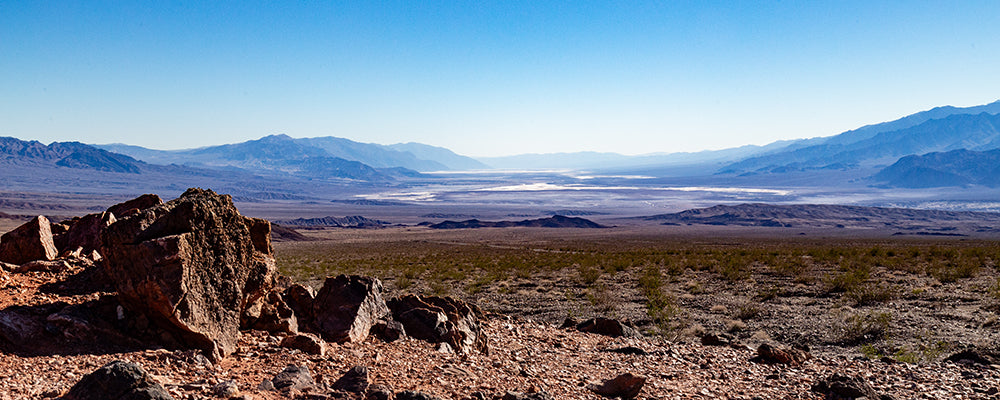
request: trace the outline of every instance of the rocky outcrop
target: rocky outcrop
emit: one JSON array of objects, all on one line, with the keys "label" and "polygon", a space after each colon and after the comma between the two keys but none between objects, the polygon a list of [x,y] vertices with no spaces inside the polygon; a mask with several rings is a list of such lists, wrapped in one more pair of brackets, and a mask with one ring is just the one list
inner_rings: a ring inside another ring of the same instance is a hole
[{"label": "rocky outcrop", "polygon": [[357,394],[363,394],[367,391],[370,384],[369,379],[369,372],[367,367],[363,366],[354,366],[330,386],[332,390]]},{"label": "rocky outcrop", "polygon": [[54,260],[58,254],[51,231],[51,224],[45,216],[37,216],[28,222],[0,237],[0,261],[18,265],[37,260]]},{"label": "rocky outcrop", "polygon": [[300,333],[286,336],[280,343],[281,347],[296,349],[307,353],[321,356],[325,355],[325,346],[322,340],[314,335],[306,333]]},{"label": "rocky outcrop", "polygon": [[769,364],[784,364],[796,366],[801,364],[812,357],[807,351],[793,348],[784,349],[765,343],[759,346],[757,350],[758,356],[753,359],[756,361]]},{"label": "rocky outcrop", "polygon": [[853,400],[862,398],[872,400],[891,400],[893,397],[878,394],[863,378],[850,376],[838,373],[837,372],[825,379],[818,382],[812,386],[811,391],[824,395],[824,398],[830,400]]},{"label": "rocky outcrop", "polygon": [[242,316],[247,306],[265,296],[275,283],[275,268],[267,230],[267,221],[244,217],[237,211],[229,195],[218,195],[209,190],[190,189],[177,199],[133,213],[106,228],[102,237],[106,273],[117,289],[122,305],[146,317],[182,345],[203,350],[212,360],[233,353]]},{"label": "rocky outcrop", "polygon": [[154,194],[145,194],[136,198],[120,203],[114,205],[108,208],[107,212],[114,214],[118,218],[122,218],[136,212],[162,204],[163,202],[160,197]]},{"label": "rocky outcrop", "polygon": [[466,353],[474,350],[484,353],[488,353],[487,341],[484,333],[479,327],[478,317],[481,313],[469,305],[458,300],[448,297],[419,297],[412,294],[389,300],[388,304],[395,319],[404,325],[407,335],[433,343],[447,343],[455,352]]},{"label": "rocky outcrop", "polygon": [[123,361],[114,361],[87,375],[74,385],[62,399],[67,400],[88,400],[97,399],[120,400],[173,400],[172,396],[159,383],[152,379],[140,365]]},{"label": "rocky outcrop", "polygon": [[266,296],[258,298],[247,304],[241,316],[241,328],[261,330],[273,333],[293,333],[298,332],[298,323],[293,311],[284,301],[281,295],[276,291],[271,290]]},{"label": "rocky outcrop", "polygon": [[68,226],[66,232],[55,236],[55,241],[59,252],[74,251],[79,248],[81,253],[88,254],[95,250],[99,250],[102,246],[102,234],[104,229],[118,220],[112,212],[102,212],[88,215],[63,222],[62,225]]},{"label": "rocky outcrop", "polygon": [[642,334],[632,327],[617,320],[606,318],[592,318],[581,323],[576,326],[577,330],[584,332],[598,334],[611,337],[622,337],[641,338]]},{"label": "rocky outcrop", "polygon": [[382,285],[378,279],[369,277],[340,275],[327,279],[312,303],[312,328],[322,335],[324,339],[338,343],[363,341],[368,335],[375,323],[390,313],[381,295]]},{"label": "rocky outcrop", "polygon": [[259,387],[261,390],[265,390],[282,392],[303,391],[311,389],[315,386],[315,381],[309,369],[306,365],[290,365],[269,380],[264,380]]}]

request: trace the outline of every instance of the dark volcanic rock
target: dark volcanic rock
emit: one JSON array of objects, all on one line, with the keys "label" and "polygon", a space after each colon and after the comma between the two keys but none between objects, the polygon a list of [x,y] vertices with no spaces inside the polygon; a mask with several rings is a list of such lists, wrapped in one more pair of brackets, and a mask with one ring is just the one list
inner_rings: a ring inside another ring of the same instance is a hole
[{"label": "dark volcanic rock", "polygon": [[602,396],[612,398],[632,399],[637,397],[645,383],[646,379],[645,377],[636,376],[630,373],[625,373],[613,379],[605,381],[600,385],[591,385],[588,389]]},{"label": "dark volcanic rock", "polygon": [[643,336],[634,328],[616,320],[605,318],[593,318],[576,325],[579,331],[603,335],[613,337],[627,337],[640,338]]},{"label": "dark volcanic rock", "polygon": [[69,392],[62,398],[66,400],[92,400],[96,399],[119,400],[173,400],[172,396],[157,382],[150,377],[138,364],[122,361],[114,361],[85,376],[71,388]]},{"label": "dark volcanic rock", "polygon": [[422,392],[406,390],[401,392],[397,393],[395,397],[396,400],[444,400],[442,399]]},{"label": "dark volcanic rock", "polygon": [[393,342],[406,336],[405,328],[399,321],[389,319],[391,320],[382,320],[378,321],[372,326],[371,333],[373,335],[385,342]]},{"label": "dark volcanic rock", "polygon": [[502,400],[552,400],[553,398],[551,395],[544,391],[531,393],[511,392],[506,392],[502,398]]},{"label": "dark volcanic rock", "polygon": [[376,322],[390,313],[381,295],[382,285],[379,280],[371,277],[340,275],[327,279],[312,303],[314,320],[312,325],[326,340],[337,342],[359,342],[365,339]]},{"label": "dark volcanic rock", "polygon": [[345,374],[331,385],[331,389],[353,393],[365,393],[369,386],[369,375],[368,368],[364,366],[356,366],[348,370]]},{"label": "dark volcanic rock", "polygon": [[297,319],[300,326],[305,327],[311,326],[313,319],[314,321],[313,304],[315,293],[311,287],[298,284],[292,284],[282,293],[282,297],[285,303],[293,312]]},{"label": "dark volcanic rock", "polygon": [[37,260],[52,260],[59,254],[54,243],[49,220],[43,216],[37,216],[28,222],[0,237],[0,261],[13,264],[22,264]]},{"label": "dark volcanic rock", "polygon": [[185,346],[201,349],[211,358],[216,359],[234,352],[242,313],[247,306],[266,294],[274,284],[275,267],[268,240],[259,236],[267,234],[260,228],[266,221],[243,217],[233,205],[231,197],[200,189],[190,189],[177,199],[137,212],[122,219],[105,229],[103,237],[106,273],[116,287],[123,306],[146,317]]},{"label": "dark volcanic rock", "polygon": [[301,391],[311,388],[315,385],[315,381],[308,367],[304,365],[300,366],[290,365],[273,378],[269,380],[265,380],[261,385],[261,389],[286,392],[294,390]]},{"label": "dark volcanic rock", "polygon": [[568,217],[560,215],[556,215],[552,217],[537,219],[517,221],[483,221],[476,219],[472,219],[458,222],[454,221],[444,221],[440,223],[428,225],[433,229],[457,229],[476,228],[497,227],[501,228],[510,227],[535,227],[558,228],[605,228],[605,226],[598,224],[586,219],[577,217]]},{"label": "dark volcanic rock", "polygon": [[488,353],[487,341],[484,333],[480,328],[477,314],[482,314],[471,306],[458,300],[448,297],[419,297],[412,294],[390,300],[388,304],[395,319],[403,324],[407,334],[415,338],[434,343],[447,343],[453,350],[464,353],[476,350],[484,353]]},{"label": "dark volcanic rock", "polygon": [[164,203],[162,201],[156,194],[145,194],[133,199],[129,200],[122,203],[116,204],[108,208],[107,212],[114,214],[118,218],[122,218],[135,212],[147,209]]},{"label": "dark volcanic rock", "polygon": [[857,377],[852,377],[837,373],[835,373],[828,378],[814,384],[811,389],[814,392],[822,394],[829,400],[851,400],[861,398],[873,400],[881,399],[878,394],[863,378]]}]

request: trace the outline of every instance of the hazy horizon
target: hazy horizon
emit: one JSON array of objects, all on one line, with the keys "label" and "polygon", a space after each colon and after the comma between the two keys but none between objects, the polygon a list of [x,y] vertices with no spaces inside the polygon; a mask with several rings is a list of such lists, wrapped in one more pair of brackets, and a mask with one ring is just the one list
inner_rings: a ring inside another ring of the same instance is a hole
[{"label": "hazy horizon", "polygon": [[867,2],[748,3],[698,2],[619,4],[489,3],[455,2],[354,4],[246,3],[176,4],[140,1],[97,9],[86,3],[13,2],[0,3],[0,52],[9,56],[0,66],[0,83],[4,88],[0,110],[0,135],[47,142],[122,143],[156,149],[184,149],[247,141],[276,133],[299,137],[337,136],[360,142],[385,144],[420,142],[474,157],[595,151],[632,155],[712,150],[832,135],[944,105],[965,107],[995,102],[1000,85],[994,69],[1000,62],[999,28],[990,17],[1000,12],[1000,4],[992,2],[871,4]]}]

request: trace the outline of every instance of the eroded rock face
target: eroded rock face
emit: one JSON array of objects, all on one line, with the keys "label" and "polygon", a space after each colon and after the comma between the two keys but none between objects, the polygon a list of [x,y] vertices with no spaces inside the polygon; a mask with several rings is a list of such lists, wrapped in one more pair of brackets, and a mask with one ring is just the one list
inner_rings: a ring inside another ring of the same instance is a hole
[{"label": "eroded rock face", "polygon": [[365,339],[376,322],[390,313],[381,295],[382,285],[378,279],[372,277],[340,275],[328,278],[312,302],[313,328],[327,340],[340,343],[347,342],[359,342]]},{"label": "eroded rock face", "polygon": [[142,314],[185,346],[203,350],[209,357],[216,359],[234,352],[242,314],[246,307],[267,294],[275,282],[274,260],[268,241],[258,236],[266,236],[265,221],[245,217],[239,214],[229,195],[218,195],[210,190],[190,189],[177,199],[132,213],[105,229],[102,239],[106,273],[117,289],[123,305],[135,312]]},{"label": "eroded rock face", "polygon": [[37,260],[52,260],[57,257],[58,252],[53,240],[50,221],[45,216],[39,216],[0,237],[0,261],[18,265]]},{"label": "eroded rock face", "polygon": [[68,225],[66,232],[58,235],[55,240],[57,247],[60,252],[79,250],[83,254],[87,254],[95,250],[100,250],[102,244],[101,237],[104,229],[118,220],[113,213],[107,212],[88,214],[88,215],[65,222],[64,225]]},{"label": "eroded rock face", "polygon": [[404,325],[407,335],[433,343],[446,343],[457,352],[464,353],[474,350],[488,354],[487,340],[479,325],[476,310],[468,304],[449,297],[420,297],[413,295],[408,295],[390,300],[388,304],[395,319]]},{"label": "eroded rock face", "polygon": [[122,203],[116,204],[108,208],[107,212],[114,214],[118,218],[122,218],[133,213],[162,204],[164,203],[156,194],[145,194],[133,199],[132,199]]}]

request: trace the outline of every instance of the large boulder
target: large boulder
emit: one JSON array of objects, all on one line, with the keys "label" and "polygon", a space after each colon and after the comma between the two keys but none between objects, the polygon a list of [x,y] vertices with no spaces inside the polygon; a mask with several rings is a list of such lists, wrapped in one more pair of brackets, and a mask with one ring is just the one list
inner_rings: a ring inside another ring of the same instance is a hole
[{"label": "large boulder", "polygon": [[210,190],[190,189],[180,197],[172,201],[132,213],[105,229],[102,239],[106,273],[117,289],[122,304],[132,311],[143,315],[183,345],[203,350],[209,357],[216,359],[232,353],[235,349],[242,314],[247,306],[267,294],[275,283],[275,265],[268,239],[255,236],[267,236],[266,221],[245,217],[238,212],[229,195],[218,195]]},{"label": "large boulder", "polygon": [[473,350],[488,353],[487,341],[484,333],[481,329],[478,320],[479,310],[463,302],[449,297],[419,297],[412,294],[389,300],[388,304],[392,312],[394,319],[402,323],[408,335],[412,337],[433,343],[446,343],[454,350],[461,353],[467,353]]},{"label": "large boulder", "polygon": [[100,250],[102,245],[101,238],[104,229],[118,220],[113,213],[107,212],[102,212],[88,215],[63,222],[63,225],[68,225],[67,232],[55,235],[56,246],[60,252],[82,249],[80,253],[88,254],[95,250]]},{"label": "large boulder", "polygon": [[389,314],[389,310],[381,295],[383,287],[379,280],[371,277],[340,275],[336,277],[328,277],[323,286],[312,301],[312,327],[327,340],[340,343],[347,342],[361,342],[366,338],[375,323]]},{"label": "large boulder", "polygon": [[50,221],[45,217],[41,215],[0,237],[0,261],[18,265],[37,260],[52,260],[57,257],[58,252],[53,240]]},{"label": "large boulder", "polygon": [[577,329],[582,332],[593,333],[613,337],[621,337],[640,338],[643,336],[636,329],[620,321],[612,319],[599,317],[590,319],[577,325]]},{"label": "large boulder", "polygon": [[74,385],[62,399],[69,400],[86,400],[97,399],[120,400],[173,400],[173,397],[138,364],[122,361],[114,361],[87,375]]}]

